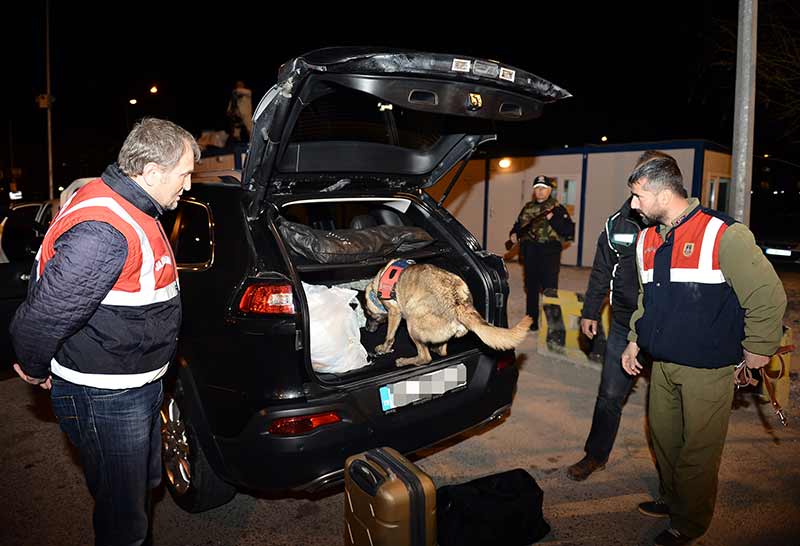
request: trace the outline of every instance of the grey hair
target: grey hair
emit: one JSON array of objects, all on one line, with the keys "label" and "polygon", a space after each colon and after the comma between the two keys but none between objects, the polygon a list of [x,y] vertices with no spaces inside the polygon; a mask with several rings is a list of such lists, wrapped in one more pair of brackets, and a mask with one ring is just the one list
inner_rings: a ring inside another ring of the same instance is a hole
[{"label": "grey hair", "polygon": [[686,198],[688,194],[683,184],[682,174],[675,159],[671,156],[662,152],[652,150],[643,153],[638,159],[634,168],[627,181],[629,187],[641,180],[646,179],[644,189],[657,193],[663,190],[667,189],[680,196]]},{"label": "grey hair", "polygon": [[142,174],[145,165],[152,162],[167,170],[173,168],[178,162],[188,147],[193,153],[196,162],[200,157],[200,149],[192,134],[181,127],[170,121],[156,118],[143,118],[133,128],[126,138],[118,155],[118,164],[121,170],[128,176],[136,176]]}]

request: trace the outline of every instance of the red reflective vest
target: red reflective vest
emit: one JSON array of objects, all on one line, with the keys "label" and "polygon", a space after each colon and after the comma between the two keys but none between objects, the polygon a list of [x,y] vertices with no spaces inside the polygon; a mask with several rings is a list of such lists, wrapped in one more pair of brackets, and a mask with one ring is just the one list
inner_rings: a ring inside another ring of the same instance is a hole
[{"label": "red reflective vest", "polygon": [[128,245],[128,255],[118,280],[101,304],[124,306],[140,306],[167,301],[178,296],[179,288],[174,255],[158,221],[142,211],[123,198],[99,179],[89,183],[74,194],[54,220],[43,241],[38,258],[37,280],[41,275],[48,261],[53,257],[55,241],[64,233],[79,223],[86,221],[101,221],[110,224],[126,237]]},{"label": "red reflective vest", "polygon": [[662,239],[655,225],[643,230],[637,240],[637,262],[643,290],[644,315],[636,322],[638,344],[656,359],[695,367],[715,368],[736,363],[741,359],[742,351],[741,342],[744,337],[744,313],[732,288],[728,283],[720,266],[719,255],[720,243],[725,232],[734,220],[713,210],[697,207],[692,211]]}]

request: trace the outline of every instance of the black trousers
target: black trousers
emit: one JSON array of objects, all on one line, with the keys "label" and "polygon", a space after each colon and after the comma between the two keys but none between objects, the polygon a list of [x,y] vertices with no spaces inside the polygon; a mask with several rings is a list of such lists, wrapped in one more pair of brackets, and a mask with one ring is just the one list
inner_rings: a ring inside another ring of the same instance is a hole
[{"label": "black trousers", "polygon": [[533,325],[538,327],[539,309],[539,294],[546,288],[558,288],[558,279],[560,267],[560,260],[562,247],[559,241],[550,241],[542,243],[530,241],[523,241],[521,249],[523,257],[526,295],[526,313],[533,318]]}]

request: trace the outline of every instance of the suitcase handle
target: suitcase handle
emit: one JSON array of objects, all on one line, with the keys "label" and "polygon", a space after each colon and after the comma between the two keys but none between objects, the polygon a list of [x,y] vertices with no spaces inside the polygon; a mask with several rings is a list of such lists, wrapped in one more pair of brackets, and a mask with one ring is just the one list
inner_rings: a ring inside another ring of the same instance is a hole
[{"label": "suitcase handle", "polygon": [[363,490],[373,497],[376,495],[379,488],[384,481],[384,477],[376,473],[374,469],[368,464],[360,459],[353,461],[348,470],[351,479]]}]

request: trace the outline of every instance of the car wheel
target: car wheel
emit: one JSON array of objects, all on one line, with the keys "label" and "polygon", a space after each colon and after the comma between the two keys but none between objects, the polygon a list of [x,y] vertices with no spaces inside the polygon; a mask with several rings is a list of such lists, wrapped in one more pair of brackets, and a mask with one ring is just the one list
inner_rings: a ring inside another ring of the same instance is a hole
[{"label": "car wheel", "polygon": [[161,411],[162,429],[162,460],[166,486],[176,504],[185,511],[195,513],[211,509],[227,503],[235,496],[236,490],[217,476],[209,464],[199,443],[196,432],[190,423],[182,417],[180,407],[182,391],[178,383],[174,396],[166,393]]}]

